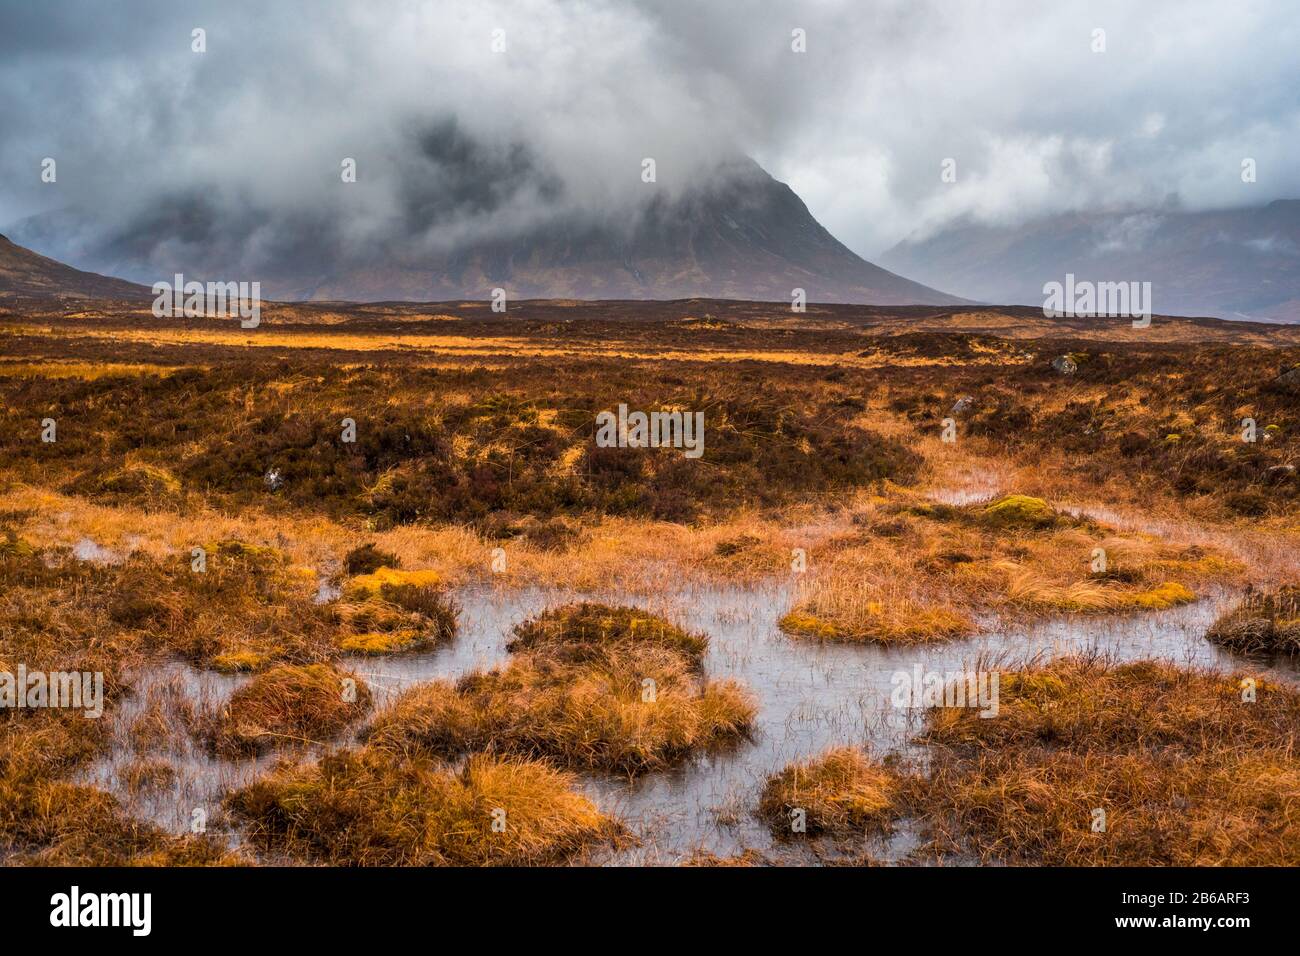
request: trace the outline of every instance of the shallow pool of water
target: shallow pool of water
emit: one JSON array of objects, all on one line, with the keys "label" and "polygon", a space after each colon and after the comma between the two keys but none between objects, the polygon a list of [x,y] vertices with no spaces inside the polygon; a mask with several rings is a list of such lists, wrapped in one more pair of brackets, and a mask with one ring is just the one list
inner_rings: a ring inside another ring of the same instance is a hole
[{"label": "shallow pool of water", "polygon": [[[640,846],[597,856],[598,863],[675,863],[699,849],[726,856],[746,849],[814,862],[819,849],[813,842],[779,843],[753,814],[765,777],[789,764],[842,744],[866,744],[878,756],[889,752],[916,753],[910,741],[919,729],[922,710],[892,703],[894,675],[920,666],[928,674],[1005,669],[1037,659],[1087,651],[1121,660],[1150,659],[1269,673],[1278,680],[1296,683],[1296,670],[1247,664],[1203,639],[1206,628],[1233,598],[1220,594],[1168,611],[1125,616],[1072,616],[942,644],[898,648],[825,644],[793,639],[778,631],[777,620],[789,607],[793,589],[785,584],[754,588],[696,588],[668,596],[578,595],[561,590],[472,588],[459,592],[460,630],[455,640],[431,652],[386,658],[353,658],[344,662],[370,683],[379,707],[415,683],[460,675],[504,661],[511,627],[545,608],[582,597],[641,606],[711,636],[704,669],[710,678],[735,677],[758,695],[760,709],[753,739],[727,751],[698,757],[672,770],[634,779],[598,774],[582,775],[583,787],[602,808],[621,817],[640,838]],[[140,711],[151,687],[177,681],[192,700],[205,706],[217,705],[246,678],[221,676],[174,663],[141,676],[137,693],[116,716],[119,745],[111,758],[95,765],[87,776],[126,800],[133,811],[174,831],[188,828],[194,807],[214,809],[225,792],[257,776],[274,757],[241,761],[217,760],[191,744],[169,757],[179,769],[175,787],[160,795],[130,797],[118,775],[135,754],[125,729]],[[914,836],[905,828],[888,841],[874,840],[863,848],[879,859],[896,859],[911,848]]]}]

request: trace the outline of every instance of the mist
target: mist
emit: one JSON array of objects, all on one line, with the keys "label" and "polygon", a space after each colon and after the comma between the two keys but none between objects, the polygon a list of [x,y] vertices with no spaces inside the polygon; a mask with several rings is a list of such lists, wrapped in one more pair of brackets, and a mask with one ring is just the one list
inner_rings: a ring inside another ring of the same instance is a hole
[{"label": "mist", "polygon": [[[864,257],[958,221],[1011,223],[1061,211],[1170,204],[1192,209],[1253,205],[1300,194],[1300,108],[1293,88],[1299,27],[1286,2],[1090,4],[894,2],[622,3],[543,0],[364,3],[128,0],[5,5],[0,27],[0,231],[78,266],[145,281],[178,267],[246,271],[410,257],[565,224],[629,225],[651,199],[706,189],[721,165],[746,154],[794,189],[830,231]],[[1257,160],[1259,181],[1244,185],[1238,173],[1244,156]],[[57,161],[57,181],[41,182],[44,158]],[[205,30],[206,52],[193,52],[192,30]],[[344,183],[340,166],[356,163],[356,183]],[[955,163],[956,182],[941,181],[941,165]],[[806,53],[791,49],[795,29],[806,36]],[[646,158],[655,161],[655,183],[641,178]],[[1094,52],[1097,29],[1105,30],[1105,52]]]}]

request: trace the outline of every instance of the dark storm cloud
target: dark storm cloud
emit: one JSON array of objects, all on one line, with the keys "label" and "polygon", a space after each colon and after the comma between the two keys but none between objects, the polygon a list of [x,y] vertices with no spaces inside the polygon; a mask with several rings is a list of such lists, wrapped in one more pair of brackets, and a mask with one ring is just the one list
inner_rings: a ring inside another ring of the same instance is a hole
[{"label": "dark storm cloud", "polygon": [[[366,261],[518,235],[548,223],[628,222],[649,196],[698,188],[735,151],[749,153],[797,190],[824,224],[858,251],[870,255],[911,233],[962,218],[1006,222],[1057,210],[1179,202],[1189,207],[1254,203],[1300,194],[1300,112],[1293,75],[1298,25],[1288,0],[1227,5],[1200,0],[1089,4],[904,2],[621,2],[546,0],[415,2],[57,2],[0,8],[0,225],[26,219],[16,237],[40,239],[42,252],[142,279],[178,267],[254,270],[311,263],[323,274],[337,258]],[[1246,155],[1259,161],[1259,183],[1245,187],[1237,172]],[[658,192],[640,181],[642,158],[658,161]],[[58,160],[58,184],[39,182],[40,160]],[[939,164],[949,156],[957,161],[958,182],[941,184]],[[358,183],[341,184],[340,161],[356,158]],[[207,29],[207,53],[189,49],[194,27]],[[806,30],[808,52],[790,51],[794,28]],[[1090,51],[1094,28],[1106,29],[1107,52]],[[490,51],[492,30],[505,30],[506,54]]]}]

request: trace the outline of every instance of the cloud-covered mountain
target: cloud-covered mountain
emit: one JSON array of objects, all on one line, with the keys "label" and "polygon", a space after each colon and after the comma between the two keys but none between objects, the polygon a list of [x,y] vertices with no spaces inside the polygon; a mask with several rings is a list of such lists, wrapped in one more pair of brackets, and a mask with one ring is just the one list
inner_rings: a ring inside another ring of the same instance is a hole
[{"label": "cloud-covered mountain", "polygon": [[1261,207],[1194,212],[1171,209],[1151,209],[1104,213],[1073,213],[1046,217],[1015,227],[968,224],[945,229],[923,240],[902,242],[880,257],[885,266],[967,297],[1002,304],[1042,305],[1044,284],[1074,273],[1076,280],[1152,282],[1152,306],[1156,313],[1300,322],[1300,200],[1278,200]]},{"label": "cloud-covered mountain", "polygon": [[[272,299],[353,301],[487,299],[498,286],[513,298],[666,299],[697,297],[790,301],[794,289],[804,289],[808,301],[874,304],[953,304],[962,301],[889,272],[858,257],[821,226],[794,192],[747,159],[726,162],[675,195],[645,183],[645,201],[622,209],[622,220],[563,211],[520,221],[505,211],[518,208],[521,195],[544,196],[562,189],[534,169],[525,150],[487,153],[449,127],[422,141],[424,162],[401,187],[403,212],[389,220],[390,229],[359,242],[349,237],[347,217],[337,208],[263,222],[261,214],[187,195],[147,209],[116,230],[96,230],[90,209],[31,218],[13,229],[15,237],[39,248],[57,248],[67,235],[96,237],[79,251],[81,260],[148,285],[177,273],[202,281],[261,281],[263,294]],[[489,234],[456,228],[469,219],[496,222]]]}]

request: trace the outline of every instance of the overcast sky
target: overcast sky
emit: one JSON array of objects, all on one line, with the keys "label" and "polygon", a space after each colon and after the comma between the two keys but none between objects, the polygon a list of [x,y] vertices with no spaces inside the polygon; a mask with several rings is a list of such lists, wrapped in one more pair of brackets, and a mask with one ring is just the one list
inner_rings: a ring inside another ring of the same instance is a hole
[{"label": "overcast sky", "polygon": [[[78,208],[80,232],[50,238],[67,258],[118,235],[162,243],[236,243],[253,258],[289,241],[284,231],[344,222],[338,242],[361,243],[436,219],[439,243],[511,231],[565,209],[607,216],[642,197],[641,159],[656,158],[660,187],[676,191],[700,182],[720,157],[743,151],[796,190],[826,227],[864,257],[962,216],[1009,223],[1049,212],[1177,202],[1188,208],[1253,204],[1300,195],[1300,15],[1295,0],[1130,0],[1123,2],[854,0],[794,3],[741,0],[606,2],[599,0],[273,0],[0,1],[0,227],[51,208]],[[359,163],[356,188],[340,190],[340,161],[349,156]],[[1240,181],[1245,156],[1257,160],[1258,182]],[[57,161],[57,183],[41,183],[43,158]],[[944,159],[956,160],[957,182],[940,181]],[[194,28],[205,29],[207,53],[191,51]],[[794,29],[806,30],[806,53],[791,50]],[[505,52],[492,52],[493,30],[504,30]],[[1105,53],[1093,52],[1096,29],[1105,30]]]}]

